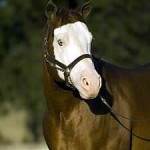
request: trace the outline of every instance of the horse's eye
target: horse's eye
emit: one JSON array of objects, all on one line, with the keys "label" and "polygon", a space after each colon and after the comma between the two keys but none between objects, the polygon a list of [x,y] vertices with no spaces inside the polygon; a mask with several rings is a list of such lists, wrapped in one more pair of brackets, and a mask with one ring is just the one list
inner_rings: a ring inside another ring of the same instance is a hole
[{"label": "horse's eye", "polygon": [[63,43],[61,39],[60,39],[56,42],[58,42],[59,46],[63,46]]}]

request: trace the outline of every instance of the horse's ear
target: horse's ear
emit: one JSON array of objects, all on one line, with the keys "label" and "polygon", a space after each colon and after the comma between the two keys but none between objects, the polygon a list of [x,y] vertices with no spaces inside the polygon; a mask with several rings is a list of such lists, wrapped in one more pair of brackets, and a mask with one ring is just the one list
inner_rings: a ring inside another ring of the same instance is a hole
[{"label": "horse's ear", "polygon": [[55,17],[56,17],[57,9],[58,9],[56,5],[51,1],[53,0],[50,0],[47,5],[45,9],[45,13],[48,19],[49,17],[50,21],[54,21]]},{"label": "horse's ear", "polygon": [[90,13],[92,9],[92,1],[91,0],[86,2],[77,10],[79,14],[83,16],[83,18],[86,18]]}]

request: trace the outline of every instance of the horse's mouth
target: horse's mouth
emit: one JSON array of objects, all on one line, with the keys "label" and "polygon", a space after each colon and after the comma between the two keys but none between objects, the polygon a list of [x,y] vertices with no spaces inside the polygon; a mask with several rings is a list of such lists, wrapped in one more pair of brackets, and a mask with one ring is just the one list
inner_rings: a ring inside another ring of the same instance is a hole
[{"label": "horse's mouth", "polygon": [[81,97],[82,98],[86,100],[91,99],[92,99],[96,98],[100,90],[101,86],[101,78],[100,77],[98,78],[90,85],[89,86],[91,87],[87,88],[82,88],[82,91],[81,89],[79,93]]}]

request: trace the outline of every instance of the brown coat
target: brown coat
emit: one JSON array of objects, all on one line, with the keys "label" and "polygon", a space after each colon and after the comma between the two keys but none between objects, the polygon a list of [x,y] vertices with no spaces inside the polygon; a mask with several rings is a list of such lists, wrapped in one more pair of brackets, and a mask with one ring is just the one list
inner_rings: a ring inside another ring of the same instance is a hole
[{"label": "brown coat", "polygon": [[[51,67],[44,62],[44,85],[47,109],[46,110],[43,125],[44,136],[47,144],[50,150],[150,150],[150,143],[137,138],[125,129],[110,115],[108,110],[99,97],[92,100],[82,100],[79,96],[77,91],[74,91],[66,87],[64,81],[60,80],[58,76],[55,68]],[[123,69],[94,58],[94,62],[97,72],[103,77],[103,81],[101,89],[99,94],[105,98],[115,111],[122,115],[132,119],[137,118],[150,118],[150,65],[140,67],[136,69],[132,70]],[[54,7],[52,9],[48,9],[47,15],[51,24],[48,43],[49,46],[48,51],[54,57],[52,44],[53,38],[53,32],[54,28],[65,24],[69,22],[74,22],[79,20],[84,22],[84,20],[80,14],[74,11],[57,10],[55,5],[50,1],[48,8]],[[150,122],[131,122],[125,119],[119,118],[123,124],[131,130],[136,134],[142,137],[146,138],[150,138]],[[87,6],[85,10],[90,9]],[[54,10],[55,14],[50,11]],[[54,20],[54,16],[56,17]]]}]

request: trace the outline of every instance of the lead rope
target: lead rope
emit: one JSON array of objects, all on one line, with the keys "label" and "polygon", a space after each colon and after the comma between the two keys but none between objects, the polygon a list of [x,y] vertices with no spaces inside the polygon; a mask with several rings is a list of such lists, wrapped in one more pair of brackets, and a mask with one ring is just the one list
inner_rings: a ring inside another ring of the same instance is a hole
[{"label": "lead rope", "polygon": [[[117,115],[127,120],[132,121],[132,120],[119,114],[114,111],[104,98],[100,96],[101,101],[102,99],[103,104],[105,104],[105,105],[109,110],[111,116],[125,129],[129,132],[132,134],[130,135],[134,135],[133,136],[144,141],[150,142],[150,139],[142,137],[136,134],[130,129],[123,124],[117,117],[116,115]],[[141,119],[135,119],[133,120],[139,121],[141,121],[139,120]],[[150,119],[146,119],[146,120],[148,120],[149,122]],[[140,120],[142,120],[145,121],[145,119],[143,119]]]},{"label": "lead rope", "polygon": [[135,119],[137,118],[131,119],[118,113],[114,110],[113,110],[109,104],[108,104],[104,98],[100,97],[102,101],[109,109],[110,110],[112,111],[110,112],[114,112],[112,113],[124,119],[128,120],[132,122],[140,122],[138,121],[143,122],[150,122],[150,118],[144,119]]}]

